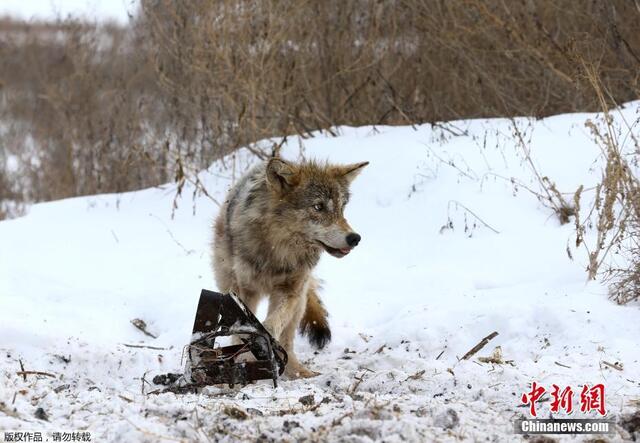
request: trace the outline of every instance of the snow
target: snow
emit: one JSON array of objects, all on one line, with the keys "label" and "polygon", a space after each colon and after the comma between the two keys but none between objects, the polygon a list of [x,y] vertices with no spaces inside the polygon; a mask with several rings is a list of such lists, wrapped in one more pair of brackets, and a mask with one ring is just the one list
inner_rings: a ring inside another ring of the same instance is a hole
[{"label": "snow", "polygon": [[[300,155],[339,162],[371,161],[354,183],[346,217],[364,239],[345,259],[323,256],[316,273],[323,281],[322,297],[329,310],[334,339],[327,349],[316,353],[303,338],[295,341],[300,359],[323,375],[307,380],[280,380],[277,389],[266,381],[241,388],[212,387],[197,395],[143,395],[156,387],[144,383],[155,374],[180,371],[182,347],[188,343],[200,289],[216,289],[209,260],[212,222],[219,208],[214,201],[185,187],[173,218],[171,208],[176,189],[171,185],[124,194],[84,197],[34,205],[23,218],[0,222],[0,367],[0,430],[89,430],[98,441],[224,441],[247,440],[441,441],[472,440],[513,441],[513,421],[526,413],[519,400],[534,381],[550,389],[553,383],[579,391],[584,384],[604,383],[609,420],[636,410],[640,400],[640,372],[637,341],[640,331],[637,305],[619,306],[609,300],[603,282],[586,282],[586,252],[574,247],[573,224],[564,224],[524,186],[539,192],[533,172],[513,138],[513,123],[523,132],[538,172],[551,178],[570,197],[581,184],[587,189],[599,181],[601,154],[583,124],[597,115],[575,114],[539,119],[453,121],[439,126],[337,128],[337,138],[319,132],[310,140],[291,137],[283,149],[284,158],[297,159]],[[199,175],[213,199],[223,201],[227,188],[256,160],[244,149]],[[469,360],[459,359],[493,330],[500,334]],[[489,356],[500,345],[506,364],[480,363],[477,358]],[[640,103],[630,103],[615,116],[636,121]],[[158,339],[147,337],[129,323],[141,317]],[[21,362],[26,370],[46,371],[54,376],[17,376]],[[602,361],[623,363],[622,372],[602,365]],[[542,417],[549,417],[549,402],[537,405]],[[34,418],[39,407],[48,414],[48,422]],[[598,418],[576,411],[572,418]],[[593,243],[594,232],[587,231],[586,240]],[[264,318],[266,307],[261,305],[258,316]],[[614,438],[630,437],[621,430]],[[163,348],[133,348],[126,344]]]}]

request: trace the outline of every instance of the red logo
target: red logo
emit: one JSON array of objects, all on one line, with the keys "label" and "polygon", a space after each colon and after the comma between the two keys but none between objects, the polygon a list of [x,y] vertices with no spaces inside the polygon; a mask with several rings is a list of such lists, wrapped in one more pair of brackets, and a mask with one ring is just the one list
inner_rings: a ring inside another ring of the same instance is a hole
[{"label": "red logo", "polygon": [[589,412],[594,410],[603,416],[606,414],[605,403],[605,389],[603,384],[597,384],[590,388],[585,384],[580,394],[581,410],[583,412]]},{"label": "red logo", "polygon": [[573,409],[572,399],[573,395],[573,392],[570,386],[565,387],[560,393],[560,388],[557,384],[552,384],[553,389],[551,393],[552,398],[551,407],[551,412],[557,412],[561,409],[565,410],[567,414],[571,413]]},{"label": "red logo", "polygon": [[[597,384],[590,387],[585,383],[580,393],[580,411],[584,413],[595,411],[602,416],[606,415],[605,398],[605,388],[603,384]],[[563,409],[568,414],[573,413],[573,396],[574,392],[570,385],[562,388],[556,384],[552,384],[551,396],[550,411],[556,413]],[[536,404],[547,391],[544,387],[539,385],[534,381],[529,392],[522,394],[521,399],[521,403],[529,406],[531,416],[537,417]]]},{"label": "red logo", "polygon": [[530,405],[530,412],[533,417],[537,416],[535,405],[536,401],[546,392],[545,388],[537,386],[537,382],[536,384],[535,380],[532,384],[532,388],[530,392],[522,395],[521,399],[522,403]]}]

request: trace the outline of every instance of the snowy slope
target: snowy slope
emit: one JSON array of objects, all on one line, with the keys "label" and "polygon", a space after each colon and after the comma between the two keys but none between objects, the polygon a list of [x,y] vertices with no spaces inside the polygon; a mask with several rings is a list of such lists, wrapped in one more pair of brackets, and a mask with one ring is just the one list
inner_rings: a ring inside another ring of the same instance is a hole
[{"label": "snowy slope", "polygon": [[[617,306],[609,300],[602,283],[585,283],[586,252],[572,249],[573,261],[565,250],[573,241],[571,224],[564,225],[523,186],[539,191],[531,167],[514,141],[512,123],[503,119],[453,122],[444,126],[339,128],[339,137],[290,138],[282,153],[287,158],[311,157],[339,162],[371,161],[353,186],[353,196],[346,215],[351,225],[364,237],[358,249],[342,260],[324,256],[316,273],[325,282],[322,296],[330,313],[334,339],[328,349],[317,354],[304,340],[297,340],[300,358],[323,375],[306,381],[282,381],[276,390],[267,382],[236,389],[211,388],[200,395],[142,395],[143,375],[179,370],[182,347],[188,342],[200,288],[215,288],[209,261],[211,223],[219,208],[215,202],[186,188],[173,220],[170,213],[175,190],[172,185],[119,195],[102,195],[34,205],[25,218],[0,222],[0,430],[90,430],[98,441],[121,441],[277,439],[414,441],[476,439],[513,441],[513,420],[526,412],[519,400],[531,383],[569,385],[579,392],[583,384],[605,383],[610,419],[637,408],[640,397],[639,311],[636,306]],[[540,174],[550,177],[561,191],[573,193],[579,185],[593,186],[600,176],[599,152],[583,123],[594,115],[574,114],[533,121],[517,119],[518,128],[531,138],[531,156]],[[256,161],[245,150],[200,174],[212,198],[221,201],[234,179]],[[470,360],[458,360],[493,330],[500,334]],[[479,363],[498,344],[509,364]],[[144,319],[157,339],[146,337],[129,323],[134,318]],[[29,375],[26,381],[16,374],[22,361],[25,369],[51,373],[54,377]],[[637,102],[621,111],[629,122],[638,119]],[[600,362],[623,362],[624,371],[615,371]],[[315,405],[301,405],[299,397],[312,393]],[[48,422],[33,416],[40,407],[48,414]],[[234,416],[231,406],[247,413],[246,421]],[[549,416],[549,403],[538,405],[543,417]],[[164,349],[132,348],[124,344],[145,345]],[[598,417],[577,413],[576,418]]]}]

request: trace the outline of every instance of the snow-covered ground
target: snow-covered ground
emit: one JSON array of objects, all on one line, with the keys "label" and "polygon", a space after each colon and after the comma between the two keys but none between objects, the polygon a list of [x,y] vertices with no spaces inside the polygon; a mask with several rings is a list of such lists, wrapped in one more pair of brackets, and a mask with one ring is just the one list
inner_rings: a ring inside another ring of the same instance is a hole
[{"label": "snow-covered ground", "polygon": [[[0,222],[0,430],[90,430],[94,441],[196,441],[241,440],[444,441],[465,440],[514,441],[513,420],[529,413],[519,400],[533,380],[549,389],[553,383],[579,392],[584,384],[604,383],[609,419],[637,410],[640,400],[639,360],[640,312],[637,305],[621,307],[610,301],[603,283],[586,283],[586,252],[574,249],[573,224],[564,224],[524,186],[539,191],[532,169],[514,140],[512,122],[505,120],[472,120],[439,126],[339,128],[339,137],[290,138],[283,151],[285,158],[312,157],[339,162],[371,161],[355,183],[346,218],[364,237],[358,249],[342,260],[324,256],[316,272],[324,281],[323,298],[330,313],[334,339],[326,350],[317,353],[303,340],[296,341],[299,357],[322,375],[309,380],[281,381],[276,389],[267,381],[236,389],[210,388],[198,395],[143,395],[155,387],[145,383],[154,374],[180,370],[182,347],[188,342],[200,288],[215,288],[209,260],[212,221],[219,208],[206,196],[192,197],[192,188],[185,188],[173,220],[170,213],[175,190],[172,185],[124,194],[86,197],[35,205],[24,218]],[[599,152],[583,123],[595,115],[573,114],[532,121],[520,119],[515,122],[527,139],[538,172],[552,179],[560,191],[572,193],[581,185],[592,187],[600,178]],[[230,184],[256,160],[244,150],[200,175],[213,199],[221,202]],[[468,361],[460,358],[493,330],[500,334]],[[133,318],[143,319],[157,339],[147,337],[129,323]],[[506,364],[481,363],[499,345]],[[633,103],[622,111],[628,122],[637,121],[639,104]],[[549,402],[538,403],[539,417],[550,417]],[[54,375],[17,375],[23,365],[25,371],[41,371]],[[623,371],[612,369],[601,361],[623,364]],[[622,430],[606,439],[630,437]],[[578,411],[574,418],[598,418]]]}]

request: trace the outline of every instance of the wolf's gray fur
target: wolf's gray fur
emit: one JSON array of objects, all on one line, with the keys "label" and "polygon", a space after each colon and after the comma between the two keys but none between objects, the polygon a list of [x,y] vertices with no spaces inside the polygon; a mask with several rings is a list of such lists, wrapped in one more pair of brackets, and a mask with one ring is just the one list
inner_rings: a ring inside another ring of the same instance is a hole
[{"label": "wolf's gray fur", "polygon": [[254,313],[261,296],[269,297],[269,308],[265,326],[282,344],[290,355],[285,374],[292,378],[317,375],[298,362],[293,349],[293,342],[296,328],[308,334],[312,342],[321,348],[329,341],[331,335],[327,320],[327,313],[317,295],[318,284],[311,274],[323,250],[338,258],[347,255],[360,239],[343,217],[343,209],[349,198],[349,185],[368,162],[339,166],[312,162],[290,163],[277,157],[256,166],[241,178],[229,192],[215,224],[213,258],[215,276],[220,290],[236,292]]}]

